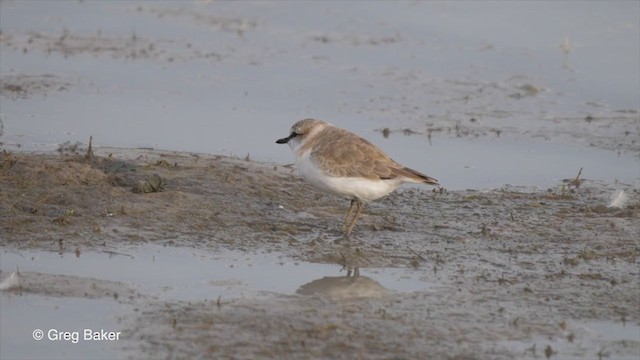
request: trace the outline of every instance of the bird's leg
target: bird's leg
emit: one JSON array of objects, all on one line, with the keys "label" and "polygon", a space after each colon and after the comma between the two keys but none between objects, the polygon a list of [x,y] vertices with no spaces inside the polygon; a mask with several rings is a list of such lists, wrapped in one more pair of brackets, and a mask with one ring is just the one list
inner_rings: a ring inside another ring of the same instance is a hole
[{"label": "bird's leg", "polygon": [[343,232],[345,232],[346,234],[347,226],[349,223],[349,219],[354,209],[354,205],[356,204],[356,200],[354,199],[352,199],[350,205],[350,207],[345,217],[344,222],[342,228]]},{"label": "bird's leg", "polygon": [[349,236],[354,226],[356,221],[359,217],[360,216],[364,206],[362,202],[358,199],[356,198],[354,199],[356,206],[355,214],[349,223],[345,233],[346,236]]}]

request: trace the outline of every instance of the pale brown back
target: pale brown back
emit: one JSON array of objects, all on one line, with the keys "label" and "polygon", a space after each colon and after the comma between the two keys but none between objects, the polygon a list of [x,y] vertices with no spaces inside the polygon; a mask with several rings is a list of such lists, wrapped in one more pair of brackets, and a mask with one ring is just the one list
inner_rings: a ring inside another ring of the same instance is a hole
[{"label": "pale brown back", "polygon": [[312,147],[311,158],[318,166],[330,176],[341,177],[360,177],[375,180],[405,179],[409,181],[438,185],[437,180],[397,163],[376,146],[351,132],[329,125],[306,143],[304,147]]}]

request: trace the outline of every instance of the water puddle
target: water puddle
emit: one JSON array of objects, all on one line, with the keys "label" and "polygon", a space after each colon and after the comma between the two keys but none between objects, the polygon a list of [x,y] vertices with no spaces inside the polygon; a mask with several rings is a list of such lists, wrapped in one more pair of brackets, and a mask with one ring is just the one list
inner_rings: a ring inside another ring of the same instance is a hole
[{"label": "water puddle", "polygon": [[640,343],[640,324],[629,321],[624,323],[611,321],[590,321],[580,322],[572,321],[566,323],[565,337],[558,338],[537,336],[525,341],[516,340],[500,341],[496,343],[496,347],[504,347],[520,355],[521,358],[549,358],[572,359],[577,360],[587,358],[627,358],[628,354],[615,352],[620,350],[611,344],[621,344],[622,348],[633,347]]},{"label": "water puddle", "polygon": [[[137,249],[119,250],[118,254],[108,253],[83,253],[78,256],[72,253],[59,254],[55,252],[5,252],[0,255],[3,274],[14,271],[16,267],[23,271],[86,277],[128,283],[132,285],[144,294],[167,300],[199,300],[215,298],[219,296],[233,297],[250,296],[261,291],[285,294],[294,294],[299,287],[312,281],[329,276],[346,276],[346,271],[338,265],[303,263],[270,254],[250,254],[238,252],[225,252],[221,254],[203,254],[193,249],[149,245]],[[427,283],[415,278],[415,273],[408,269],[360,269],[361,275],[371,276],[385,288],[394,291],[427,291]]]},{"label": "water puddle", "polygon": [[597,321],[590,321],[588,322],[576,323],[575,325],[581,328],[588,333],[594,333],[600,340],[609,341],[640,341],[640,325],[631,321],[626,321],[625,323],[619,322]]},{"label": "water puddle", "polygon": [[[399,291],[403,292],[426,291],[431,285],[420,279],[420,274],[409,269],[359,269],[357,277],[336,265],[301,263],[271,254],[250,254],[238,252],[225,252],[221,254],[203,254],[193,249],[149,245],[115,252],[65,253],[38,251],[6,250],[0,253],[1,276],[3,280],[18,269],[23,287],[22,291],[0,291],[2,358],[77,358],[116,357],[121,350],[116,341],[87,341],[83,339],[85,328],[92,331],[125,332],[119,321],[135,312],[141,301],[172,300],[201,301],[227,301],[232,298],[268,298],[270,293],[311,295],[322,294],[333,298],[378,297]],[[78,333],[79,341],[54,340],[59,332]],[[33,340],[35,329],[43,329],[44,339],[39,341]]]}]

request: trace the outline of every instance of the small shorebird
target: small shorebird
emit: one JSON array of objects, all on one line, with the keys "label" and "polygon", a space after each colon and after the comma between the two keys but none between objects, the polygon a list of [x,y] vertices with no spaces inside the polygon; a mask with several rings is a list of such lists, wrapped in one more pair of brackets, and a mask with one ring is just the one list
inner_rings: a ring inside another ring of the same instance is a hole
[{"label": "small shorebird", "polygon": [[331,194],[344,196],[352,200],[342,228],[346,236],[350,234],[366,203],[388,195],[403,183],[421,183],[433,185],[439,185],[437,180],[397,163],[376,146],[364,139],[348,131],[321,120],[307,119],[296,122],[291,128],[289,136],[275,141],[279,144],[289,144],[296,158],[296,167],[302,176],[320,191]]}]

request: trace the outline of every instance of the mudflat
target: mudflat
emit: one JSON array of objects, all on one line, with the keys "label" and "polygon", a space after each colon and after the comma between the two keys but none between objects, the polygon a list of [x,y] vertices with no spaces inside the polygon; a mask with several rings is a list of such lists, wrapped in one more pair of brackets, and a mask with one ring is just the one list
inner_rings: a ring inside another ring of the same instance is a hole
[{"label": "mudflat", "polygon": [[[560,354],[575,358],[605,354],[618,358],[631,357],[640,350],[640,342],[632,339],[606,340],[589,330],[592,323],[638,329],[638,276],[640,197],[637,189],[628,189],[625,207],[608,207],[611,195],[622,185],[573,178],[548,189],[506,187],[488,191],[407,188],[371,204],[349,240],[342,239],[339,226],[349,201],[317,193],[299,178],[290,166],[212,155],[141,149],[95,149],[89,158],[85,149],[74,148],[51,154],[4,152],[0,156],[0,213],[3,249],[21,252],[46,249],[77,256],[104,250],[127,253],[129,248],[149,243],[190,248],[206,254],[226,251],[276,253],[299,262],[332,264],[361,271],[362,276],[336,277],[333,296],[325,290],[284,294],[183,301],[150,297],[142,291],[101,283],[115,303],[134,305],[136,312],[122,327],[126,352],[138,357],[205,356],[328,358],[348,358],[355,354],[364,358],[408,357],[503,358]],[[407,292],[377,290],[374,270],[390,267],[409,268],[431,287]],[[97,288],[90,282],[52,276],[34,286],[33,274],[20,291],[55,296],[83,297],[82,288]],[[60,281],[73,285],[60,289]],[[94,290],[83,296],[97,297]],[[10,274],[3,268],[3,279]]]}]

